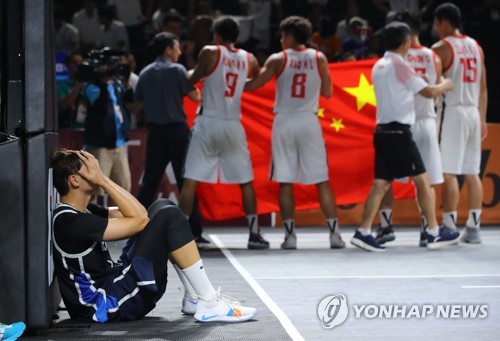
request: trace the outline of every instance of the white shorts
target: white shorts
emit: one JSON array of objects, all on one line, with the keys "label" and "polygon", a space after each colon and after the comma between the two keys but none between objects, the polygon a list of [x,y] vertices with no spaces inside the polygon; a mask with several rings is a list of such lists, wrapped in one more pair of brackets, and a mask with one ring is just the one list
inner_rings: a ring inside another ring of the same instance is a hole
[{"label": "white shorts", "polygon": [[328,167],[326,149],[319,121],[315,114],[299,113],[276,114],[273,124],[272,133],[272,157],[270,179],[278,182],[285,183],[317,184],[328,180]]},{"label": "white shorts", "polygon": [[427,118],[425,119],[417,120],[411,128],[413,138],[421,155],[426,171],[429,176],[431,184],[436,185],[444,182],[441,160],[441,157],[438,142],[438,138],[436,124],[436,119],[432,118]]},{"label": "white shorts", "polygon": [[465,107],[461,106],[455,106],[451,107],[446,107],[442,115],[440,125],[440,143],[443,171],[446,174],[479,174],[480,170],[481,150],[481,138],[480,115],[476,107],[469,106]]},{"label": "white shorts", "polygon": [[219,173],[220,171],[220,182],[228,184],[240,184],[247,183],[253,180],[253,171],[245,133],[240,120],[227,120],[214,118],[203,116],[198,116],[193,127],[185,163],[184,178],[190,179],[207,183],[217,183]]}]

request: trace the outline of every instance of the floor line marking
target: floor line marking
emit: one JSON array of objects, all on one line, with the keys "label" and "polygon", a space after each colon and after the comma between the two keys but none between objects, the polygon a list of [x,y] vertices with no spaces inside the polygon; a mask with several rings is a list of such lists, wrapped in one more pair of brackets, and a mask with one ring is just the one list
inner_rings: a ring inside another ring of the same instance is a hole
[{"label": "floor line marking", "polygon": [[222,252],[233,266],[247,282],[259,297],[277,318],[285,330],[292,339],[293,340],[302,341],[305,339],[296,328],[288,317],[279,307],[274,301],[257,282],[252,276],[241,264],[225,246],[219,238],[215,234],[210,234],[209,237]]},{"label": "floor line marking", "polygon": [[500,277],[500,274],[473,274],[469,275],[455,274],[449,275],[386,275],[388,276],[377,275],[355,276],[357,275],[349,276],[350,275],[342,276],[280,276],[258,277],[253,278],[256,280],[286,280],[315,279],[407,279],[430,278],[463,278],[486,277]]},{"label": "floor line marking", "polygon": [[500,285],[486,285],[482,286],[478,285],[463,285],[465,286],[461,286],[461,288],[466,289],[485,289],[500,288]]}]

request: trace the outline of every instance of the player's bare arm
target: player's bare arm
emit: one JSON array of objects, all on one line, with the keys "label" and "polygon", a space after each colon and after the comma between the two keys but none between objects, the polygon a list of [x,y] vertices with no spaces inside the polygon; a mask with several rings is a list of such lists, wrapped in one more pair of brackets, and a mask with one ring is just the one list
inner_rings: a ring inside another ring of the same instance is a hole
[{"label": "player's bare arm", "polygon": [[284,56],[282,52],[276,53],[270,56],[266,61],[264,65],[260,70],[259,74],[254,78],[248,81],[245,85],[244,91],[250,91],[255,90],[263,85],[269,81],[272,77],[276,76],[283,66],[284,60]]},{"label": "player's bare arm", "polygon": [[444,78],[443,79],[439,84],[434,85],[430,85],[426,87],[419,92],[420,95],[427,98],[434,98],[441,95],[446,92],[454,88],[454,84],[450,79]]},{"label": "player's bare arm", "polygon": [[443,80],[442,71],[442,63],[441,59],[436,53],[433,54],[436,67],[436,84],[438,84]]},{"label": "player's bare arm", "polygon": [[188,93],[188,95],[187,95],[192,101],[197,103],[201,101],[201,95],[200,91],[196,88],[196,89]]},{"label": "player's bare arm", "polygon": [[259,74],[260,70],[260,66],[256,58],[253,54],[249,53],[249,63],[250,61],[249,68],[249,78],[252,79],[256,77]]},{"label": "player's bare arm", "polygon": [[218,54],[216,46],[204,46],[198,56],[198,62],[193,71],[190,75],[188,73],[188,79],[190,84],[194,85],[204,77],[209,71],[213,69],[213,68],[217,62],[217,58]]},{"label": "player's bare arm", "polygon": [[320,65],[318,65],[321,77],[321,95],[326,98],[330,98],[332,96],[333,92],[333,88],[332,84],[328,67],[328,62],[326,56],[321,52],[318,53],[319,64]]},{"label": "player's bare arm", "polygon": [[432,46],[432,49],[439,58],[441,62],[442,68],[441,66],[442,71],[443,69],[451,64],[453,56],[452,52],[450,48],[447,44],[442,41],[439,41]]},{"label": "player's bare arm", "polygon": [[486,113],[487,115],[488,92],[487,89],[486,72],[484,58],[484,54],[482,48],[479,47],[479,51],[481,56],[482,70],[480,85],[479,105],[478,109],[480,114],[481,120],[481,137],[483,140],[486,138],[487,134]]},{"label": "player's bare arm", "polygon": [[146,209],[140,204],[134,196],[116,184],[102,173],[97,159],[90,153],[83,151],[78,151],[77,154],[83,164],[79,172],[80,176],[90,183],[101,186],[108,195],[116,202],[123,217],[109,219],[103,238],[104,241],[117,240],[128,238],[142,231],[149,221]]}]

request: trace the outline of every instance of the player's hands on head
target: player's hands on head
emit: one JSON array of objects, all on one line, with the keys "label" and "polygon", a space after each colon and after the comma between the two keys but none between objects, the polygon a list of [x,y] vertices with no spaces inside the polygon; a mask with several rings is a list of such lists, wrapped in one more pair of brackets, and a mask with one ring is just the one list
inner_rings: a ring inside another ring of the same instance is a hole
[{"label": "player's hands on head", "polygon": [[100,168],[98,161],[93,155],[85,151],[77,151],[76,153],[82,162],[83,164],[79,171],[79,175],[81,176],[92,184],[101,185],[105,178],[105,176]]}]

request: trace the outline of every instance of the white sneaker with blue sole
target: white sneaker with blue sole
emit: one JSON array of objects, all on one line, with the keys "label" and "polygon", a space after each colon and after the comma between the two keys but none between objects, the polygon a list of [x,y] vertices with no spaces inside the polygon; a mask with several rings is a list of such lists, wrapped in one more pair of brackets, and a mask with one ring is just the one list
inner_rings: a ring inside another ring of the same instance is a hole
[{"label": "white sneaker with blue sole", "polygon": [[251,319],[256,316],[256,308],[242,306],[238,301],[226,295],[222,295],[220,287],[217,289],[215,301],[209,303],[199,300],[196,308],[196,312],[193,317],[198,321],[206,323],[207,322],[243,322]]}]

